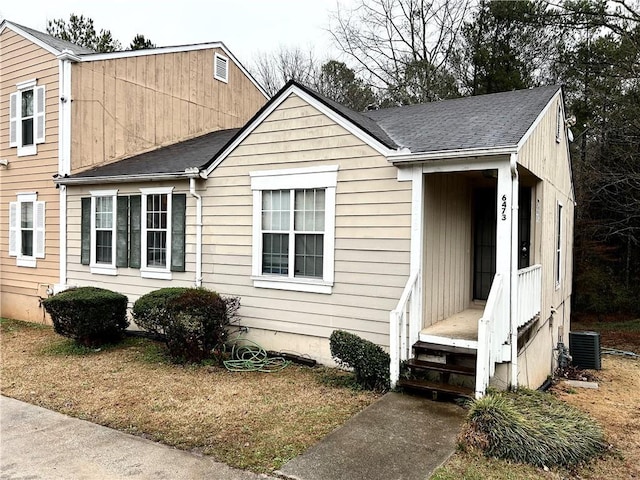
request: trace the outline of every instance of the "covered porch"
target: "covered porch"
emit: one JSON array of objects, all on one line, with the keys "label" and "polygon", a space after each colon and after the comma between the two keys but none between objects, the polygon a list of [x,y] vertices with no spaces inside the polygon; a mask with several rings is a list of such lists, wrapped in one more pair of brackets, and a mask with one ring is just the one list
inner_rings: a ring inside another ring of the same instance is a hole
[{"label": "covered porch", "polygon": [[[412,368],[429,370],[433,361],[460,370],[474,364],[474,369],[463,374],[472,377],[471,395],[483,396],[498,363],[513,362],[517,357],[517,331],[537,317],[540,311],[542,268],[536,261],[536,204],[538,179],[518,165],[514,155],[481,160],[473,159],[435,162],[414,166],[410,170],[413,189],[412,216],[412,273],[397,307],[390,315],[391,340],[390,345],[392,383],[400,378],[400,361]],[[445,372],[441,377],[449,380],[450,374]],[[511,375],[511,385],[518,381]]]}]

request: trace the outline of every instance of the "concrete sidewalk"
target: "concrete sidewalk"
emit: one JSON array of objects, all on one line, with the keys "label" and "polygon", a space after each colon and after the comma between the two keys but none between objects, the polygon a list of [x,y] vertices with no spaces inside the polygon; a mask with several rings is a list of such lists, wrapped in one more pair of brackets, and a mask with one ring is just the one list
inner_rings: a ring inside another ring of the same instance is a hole
[{"label": "concrete sidewalk", "polygon": [[33,479],[114,480],[119,479],[190,480],[194,479],[225,480],[255,480],[269,477],[235,469],[206,457],[179,450],[153,442],[5,397],[0,396],[0,478],[4,480]]},{"label": "concrete sidewalk", "polygon": [[[0,396],[0,480],[109,479],[167,479],[252,480],[273,478],[235,469],[206,457],[183,451],[12,399]],[[464,418],[464,410],[456,405],[429,401],[418,397],[389,393],[347,422],[305,453],[289,462],[277,473],[288,478],[303,480],[372,480],[385,479],[424,480],[453,453],[457,434]]]},{"label": "concrete sidewalk", "polygon": [[388,393],[378,401],[352,418],[308,451],[284,465],[278,473],[296,480],[426,480],[436,468],[448,459],[455,449],[457,436],[465,416],[465,410],[453,404],[434,402],[421,398],[395,393]]}]

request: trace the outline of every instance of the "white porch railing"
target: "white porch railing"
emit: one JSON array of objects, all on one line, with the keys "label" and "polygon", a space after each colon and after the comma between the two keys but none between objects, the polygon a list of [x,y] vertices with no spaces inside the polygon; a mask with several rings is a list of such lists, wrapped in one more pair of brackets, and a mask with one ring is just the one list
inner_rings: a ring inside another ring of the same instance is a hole
[{"label": "white porch railing", "polygon": [[390,374],[391,388],[394,388],[399,378],[400,366],[400,362],[410,358],[414,332],[416,322],[421,318],[421,314],[420,287],[420,272],[418,271],[411,275],[404,289],[396,308],[390,312]]},{"label": "white porch railing", "polygon": [[516,323],[518,328],[524,325],[535,317],[541,310],[542,267],[540,264],[521,269],[518,272],[517,303],[517,312]]},{"label": "white porch railing", "polygon": [[[484,395],[489,384],[489,379],[495,372],[495,364],[503,343],[508,338],[508,322],[500,322],[502,311],[505,303],[502,298],[503,286],[503,280],[501,274],[495,274],[483,314],[478,323],[478,340],[476,374],[476,383],[475,394],[476,398],[480,398]],[[505,336],[502,328],[496,328],[505,323],[507,324],[507,331]]]}]

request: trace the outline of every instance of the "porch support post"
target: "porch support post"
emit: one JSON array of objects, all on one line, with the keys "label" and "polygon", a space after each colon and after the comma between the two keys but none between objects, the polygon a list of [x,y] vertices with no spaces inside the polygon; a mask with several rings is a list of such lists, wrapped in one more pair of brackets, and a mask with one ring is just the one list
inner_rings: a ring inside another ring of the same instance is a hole
[{"label": "porch support post", "polygon": [[511,252],[510,300],[511,336],[511,388],[514,389],[518,388],[518,319],[519,314],[518,309],[518,267],[519,251],[518,237],[519,215],[519,178],[517,168],[517,153],[512,153],[510,157],[510,165],[512,189],[512,213]]},{"label": "porch support post", "polygon": [[503,280],[501,300],[496,309],[496,315],[491,329],[492,333],[492,346],[493,352],[492,356],[497,362],[510,360],[510,353],[507,345],[510,339],[510,330],[511,320],[510,315],[511,279],[512,217],[512,181],[509,163],[505,162],[498,168],[497,197],[496,250],[496,274],[500,274]]},{"label": "porch support post", "polygon": [[423,288],[422,280],[424,233],[424,179],[422,165],[417,165],[412,168],[412,199],[411,222],[411,233],[410,248],[411,252],[410,261],[410,275],[418,272],[415,288],[411,297],[409,336],[410,345],[413,345],[419,339],[419,333],[422,328],[423,322],[423,296],[422,292]]}]

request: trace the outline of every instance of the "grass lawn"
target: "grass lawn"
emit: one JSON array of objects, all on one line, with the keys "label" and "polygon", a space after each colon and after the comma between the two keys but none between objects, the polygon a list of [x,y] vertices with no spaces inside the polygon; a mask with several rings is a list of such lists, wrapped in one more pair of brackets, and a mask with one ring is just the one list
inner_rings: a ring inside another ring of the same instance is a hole
[{"label": "grass lawn", "polygon": [[233,466],[258,472],[273,471],[315,443],[378,398],[375,394],[344,387],[345,375],[333,369],[304,367],[292,365],[277,373],[232,373],[214,366],[180,366],[171,364],[164,358],[164,346],[145,339],[129,338],[119,345],[96,351],[76,347],[72,342],[55,334],[50,327],[2,319],[0,325],[1,393],[7,396],[120,430],[184,449],[197,451]]},{"label": "grass lawn", "polygon": [[[549,471],[524,465],[486,458],[476,451],[460,451],[455,453],[448,462],[434,473],[430,480],[456,480],[507,479],[520,480],[549,479],[627,479],[640,478],[640,359],[602,355],[602,371],[594,372],[599,382],[599,390],[566,388],[559,384],[552,388],[552,393],[561,399],[589,413],[604,429],[607,440],[613,445],[612,454],[587,466],[571,471]],[[605,347],[640,353],[640,320],[617,320],[613,322],[572,322],[572,330],[592,330],[601,332],[601,345]]]}]

